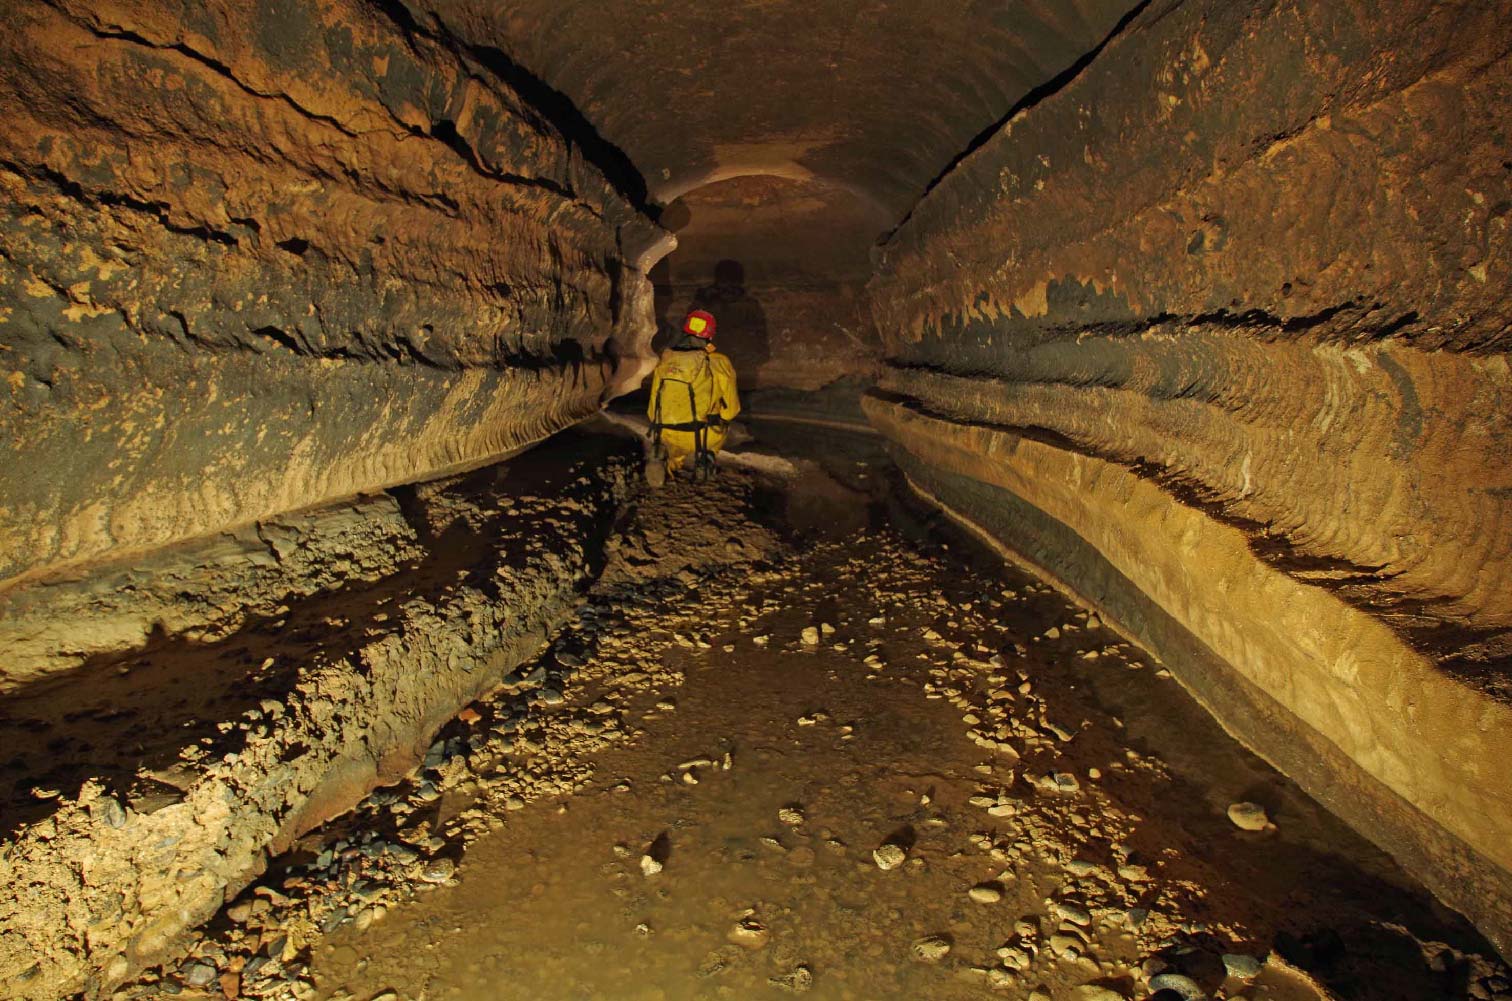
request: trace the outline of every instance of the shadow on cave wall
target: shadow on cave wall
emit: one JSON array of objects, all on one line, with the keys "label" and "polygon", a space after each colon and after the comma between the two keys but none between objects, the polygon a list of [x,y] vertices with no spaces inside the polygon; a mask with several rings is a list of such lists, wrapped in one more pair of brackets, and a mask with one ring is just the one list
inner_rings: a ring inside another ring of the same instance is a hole
[{"label": "shadow on cave wall", "polygon": [[[732,359],[743,387],[753,380],[757,372],[771,357],[770,335],[765,309],[745,285],[745,269],[741,262],[726,258],[716,264],[711,283],[696,290],[686,308],[707,310],[716,318],[718,348]],[[666,277],[654,283],[656,313],[658,330],[653,342],[653,349],[659,353],[670,345],[681,329],[683,315],[673,313],[679,297],[676,288]]]}]

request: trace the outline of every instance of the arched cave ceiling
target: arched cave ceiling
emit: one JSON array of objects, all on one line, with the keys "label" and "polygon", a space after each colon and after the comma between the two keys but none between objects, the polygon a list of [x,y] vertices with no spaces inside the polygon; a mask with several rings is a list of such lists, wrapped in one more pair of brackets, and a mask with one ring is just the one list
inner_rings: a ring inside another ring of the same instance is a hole
[{"label": "arched cave ceiling", "polygon": [[436,24],[471,45],[497,49],[573,101],[604,138],[621,148],[645,176],[651,198],[666,203],[708,182],[752,174],[823,179],[867,196],[895,223],[942,170],[1028,93],[1064,72],[1105,37],[1138,2],[1131,0],[647,0],[617,3],[592,0],[407,0],[417,16],[422,5]]},{"label": "arched cave ceiling", "polygon": [[872,268],[867,248],[878,232],[888,228],[892,219],[876,203],[844,187],[828,183],[818,178],[798,180],[774,176],[744,176],[711,183],[682,195],[662,213],[661,223],[678,235],[678,250],[669,260],[667,278],[675,284],[706,284],[719,260],[734,259],[742,263],[749,281],[759,284],[803,284],[816,280],[865,282]]}]

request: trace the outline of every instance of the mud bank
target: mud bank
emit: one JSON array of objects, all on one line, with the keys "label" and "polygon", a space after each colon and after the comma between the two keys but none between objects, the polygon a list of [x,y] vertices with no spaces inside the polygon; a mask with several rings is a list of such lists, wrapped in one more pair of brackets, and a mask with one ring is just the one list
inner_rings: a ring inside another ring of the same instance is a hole
[{"label": "mud bank", "polygon": [[[329,513],[334,526],[310,515],[311,534],[353,539],[339,530],[356,510],[377,515],[354,560],[369,571],[321,591],[328,579],[288,575],[326,571],[326,561],[283,563],[286,602],[271,610],[253,606],[229,635],[155,634],[127,652],[96,653],[74,671],[8,692],[0,725],[5,760],[7,841],[0,863],[0,884],[12,888],[0,901],[0,995],[39,1001],[77,993],[101,997],[142,969],[183,951],[185,934],[212,916],[300,834],[350,808],[372,789],[404,775],[423,758],[437,728],[537,652],[606,559],[603,547],[635,475],[640,446],[612,436],[573,434],[557,440],[551,462],[536,455]],[[521,688],[539,688],[544,677],[516,678]]]}]

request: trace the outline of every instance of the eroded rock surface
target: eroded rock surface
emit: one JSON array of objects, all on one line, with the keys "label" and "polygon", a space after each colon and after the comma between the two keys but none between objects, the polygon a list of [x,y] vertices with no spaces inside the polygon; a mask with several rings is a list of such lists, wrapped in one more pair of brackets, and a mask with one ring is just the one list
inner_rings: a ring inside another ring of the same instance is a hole
[{"label": "eroded rock surface", "polygon": [[12,4],[5,14],[0,90],[7,125],[0,137],[0,376],[0,467],[25,473],[0,479],[0,584],[69,563],[170,543],[340,497],[479,464],[533,441],[597,409],[620,359],[633,359],[651,335],[649,290],[637,262],[657,236],[624,183],[611,183],[566,128],[520,96],[474,52],[405,18],[401,5],[199,3],[172,8],[121,0]]},{"label": "eroded rock surface", "polygon": [[1162,656],[1227,726],[1392,850],[1508,946],[1512,944],[1512,781],[1486,764],[1512,755],[1508,630],[1512,625],[1512,377],[1507,364],[1508,209],[1512,195],[1505,110],[1512,81],[1512,32],[1491,8],[1421,1],[1363,15],[1337,5],[1152,4],[1092,59],[982,144],[920,202],[886,248],[873,293],[890,364],[867,411],[899,445],[908,474],[927,492],[1091,600]]},{"label": "eroded rock surface", "polygon": [[246,527],[169,547],[146,556],[108,562],[83,573],[59,573],[0,593],[0,644],[6,652],[0,692],[16,691],[49,675],[85,664],[93,657],[144,647],[151,640],[170,637],[197,643],[225,638],[254,618],[273,618],[304,597],[337,590],[349,583],[378,580],[420,555],[416,534],[394,496],[383,494],[329,507],[286,514]]},{"label": "eroded rock surface", "polygon": [[[8,694],[0,727],[8,782],[4,803],[6,850],[0,861],[0,882],[13,890],[0,899],[0,984],[6,997],[49,999],[77,992],[105,993],[141,968],[176,955],[186,933],[211,916],[299,835],[351,807],[373,787],[398,779],[424,758],[434,733],[469,701],[496,687],[519,664],[533,657],[607,558],[603,545],[624,501],[640,449],[617,438],[582,436],[557,443],[580,454],[576,462],[532,465],[533,455],[413,492],[411,541],[398,546],[380,533],[369,544],[405,558],[373,581],[347,580],[339,590],[307,594],[213,643],[191,636],[159,638],[144,649],[98,657],[73,673]],[[542,677],[515,678],[516,688],[540,689]]]}]

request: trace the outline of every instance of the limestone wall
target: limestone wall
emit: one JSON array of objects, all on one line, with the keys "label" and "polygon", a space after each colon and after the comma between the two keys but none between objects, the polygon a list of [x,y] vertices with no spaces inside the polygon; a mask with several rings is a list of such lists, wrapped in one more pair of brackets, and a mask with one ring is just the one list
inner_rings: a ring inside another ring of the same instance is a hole
[{"label": "limestone wall", "polygon": [[[189,599],[211,597],[219,576],[239,584],[253,622],[157,642],[136,654],[116,654],[6,696],[0,731],[11,769],[47,777],[53,788],[39,798],[24,785],[0,792],[0,883],[14,891],[0,896],[0,997],[40,1001],[78,995],[101,999],[145,968],[181,957],[185,935],[210,918],[301,835],[359,802],[371,789],[397,781],[419,764],[438,729],[469,702],[507,682],[514,689],[533,691],[544,679],[509,673],[538,654],[603,564],[605,542],[630,493],[641,451],[634,439],[567,432],[548,461],[531,461],[535,454],[411,490],[405,511],[387,496],[355,508],[339,505],[259,529],[285,552],[276,567],[247,567],[220,546],[180,555]],[[274,578],[296,599],[269,615],[256,604]],[[353,579],[332,582],[326,563],[345,556]],[[38,730],[49,734],[49,748],[35,747]]]},{"label": "limestone wall", "polygon": [[170,543],[342,496],[477,464],[515,449],[596,410],[621,360],[633,360],[652,335],[651,296],[639,259],[658,231],[557,126],[449,38],[425,33],[401,8],[347,1],[159,4],[126,0],[7,4],[0,51],[0,375],[0,587],[83,562]]},{"label": "limestone wall", "polygon": [[1504,112],[1512,95],[1512,28],[1487,4],[1228,4],[1154,2],[1090,62],[970,154],[917,205],[887,246],[871,290],[889,364],[867,410],[896,443],[915,483],[1099,606],[1155,650],[1228,727],[1384,845],[1508,950],[1512,937],[1512,780],[1498,764],[1512,752],[1512,371],[1507,367],[1512,141]]}]

